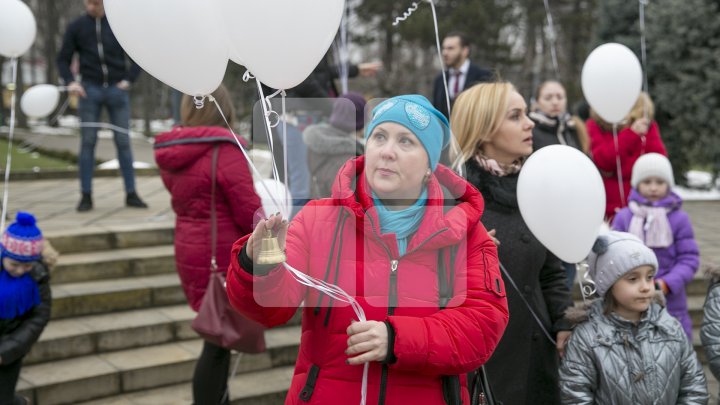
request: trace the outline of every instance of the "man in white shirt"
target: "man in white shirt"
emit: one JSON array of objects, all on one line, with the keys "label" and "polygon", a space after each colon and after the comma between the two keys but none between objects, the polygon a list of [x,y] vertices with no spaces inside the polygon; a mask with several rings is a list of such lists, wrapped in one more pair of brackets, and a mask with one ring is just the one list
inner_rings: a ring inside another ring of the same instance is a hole
[{"label": "man in white shirt", "polygon": [[[468,39],[463,33],[457,32],[451,32],[444,37],[442,45],[442,56],[444,65],[447,69],[445,73],[448,83],[448,89],[451,105],[462,90],[480,82],[489,82],[493,80],[493,76],[491,72],[473,64],[469,61],[470,45]],[[442,72],[435,78],[432,101],[435,107],[449,118]]]}]

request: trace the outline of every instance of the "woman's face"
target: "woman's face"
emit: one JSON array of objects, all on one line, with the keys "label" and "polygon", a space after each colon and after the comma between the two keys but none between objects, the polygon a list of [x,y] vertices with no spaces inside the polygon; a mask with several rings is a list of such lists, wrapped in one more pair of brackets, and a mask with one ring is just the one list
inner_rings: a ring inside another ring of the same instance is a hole
[{"label": "woman's face", "polygon": [[380,199],[404,199],[411,200],[407,205],[412,204],[419,196],[423,188],[426,175],[430,173],[428,156],[423,145],[413,132],[402,125],[390,122],[386,122],[376,126],[367,141],[365,155],[365,174],[371,188]]},{"label": "woman's face", "polygon": [[564,89],[558,82],[548,82],[542,86],[537,103],[541,112],[550,117],[556,117],[566,112],[567,108],[567,103],[566,94]]},{"label": "woman's face", "polygon": [[527,106],[522,96],[516,92],[512,92],[510,96],[504,119],[497,133],[493,136],[491,140],[482,144],[482,151],[488,157],[496,160],[501,163],[509,164],[522,157],[529,156],[533,151],[532,131],[534,124],[527,115]]}]

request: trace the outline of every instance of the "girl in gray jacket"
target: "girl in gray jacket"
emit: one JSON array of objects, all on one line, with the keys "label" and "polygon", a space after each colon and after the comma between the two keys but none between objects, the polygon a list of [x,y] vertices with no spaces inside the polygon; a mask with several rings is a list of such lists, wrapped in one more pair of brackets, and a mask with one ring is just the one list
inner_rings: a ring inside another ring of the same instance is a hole
[{"label": "girl in gray jacket", "polygon": [[711,279],[704,307],[704,315],[700,333],[701,340],[708,360],[710,369],[713,375],[716,379],[720,380],[720,267],[709,268],[707,272]]},{"label": "girl in gray jacket", "polygon": [[591,303],[587,320],[576,327],[567,345],[560,371],[562,404],[664,405],[679,404],[708,404],[707,388],[702,368],[679,322],[654,300],[655,294],[654,276],[659,265],[654,253],[635,236],[622,232],[610,232],[599,237],[588,258],[591,276],[601,299]]}]

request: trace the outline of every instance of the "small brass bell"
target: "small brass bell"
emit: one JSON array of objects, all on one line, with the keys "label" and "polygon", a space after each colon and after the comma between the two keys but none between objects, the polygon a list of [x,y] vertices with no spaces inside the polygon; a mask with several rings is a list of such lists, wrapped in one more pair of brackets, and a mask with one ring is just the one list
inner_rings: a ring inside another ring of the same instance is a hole
[{"label": "small brass bell", "polygon": [[265,230],[261,243],[260,251],[256,263],[265,265],[268,264],[278,264],[283,262],[286,260],[286,256],[279,246],[278,238],[273,236],[271,230]]}]

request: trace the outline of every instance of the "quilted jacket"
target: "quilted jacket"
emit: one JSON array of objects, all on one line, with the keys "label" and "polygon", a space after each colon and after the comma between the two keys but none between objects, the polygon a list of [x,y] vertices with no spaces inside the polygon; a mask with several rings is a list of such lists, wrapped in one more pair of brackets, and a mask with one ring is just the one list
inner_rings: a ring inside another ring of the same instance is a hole
[{"label": "quilted jacket", "polygon": [[[463,179],[440,164],[428,183],[428,203],[423,221],[409,242],[406,255],[399,257],[395,234],[381,234],[377,214],[363,170],[364,157],[359,157],[343,166],[334,183],[333,198],[310,201],[290,223],[286,248],[287,264],[316,278],[336,284],[357,300],[368,320],[388,322],[394,335],[389,341],[389,350],[396,358],[386,363],[370,362],[367,384],[367,404],[398,405],[466,405],[470,403],[465,374],[486,362],[495,348],[508,322],[507,300],[497,261],[497,250],[480,221],[484,205],[482,195]],[[228,271],[227,288],[229,298],[234,307],[252,319],[271,327],[286,323],[304,300],[299,354],[285,404],[359,404],[363,367],[346,365],[347,329],[355,317],[349,305],[332,301],[299,283],[284,269],[276,268],[265,275],[252,275],[234,258]],[[451,379],[457,395],[452,399],[444,397],[444,376],[460,376]],[[443,187],[453,196],[460,196],[445,212]],[[233,258],[237,257],[247,240],[243,237],[233,246]],[[443,253],[455,249],[454,260],[448,261]],[[441,277],[441,267],[450,270]]]},{"label": "quilted jacket", "polygon": [[253,215],[260,207],[260,200],[253,189],[253,181],[247,161],[243,156],[230,132],[222,127],[179,127],[158,135],[155,140],[155,157],[164,184],[170,193],[172,207],[176,217],[175,237],[174,241],[176,266],[188,303],[195,312],[199,310],[210,276],[211,236],[211,165],[214,146],[219,146],[216,177],[217,247],[217,264],[219,269],[225,270],[230,262],[229,254],[233,242],[243,235],[252,232]]},{"label": "quilted jacket", "polygon": [[704,306],[704,316],[700,332],[700,336],[709,364],[710,369],[715,378],[720,380],[720,287],[720,268],[712,270],[713,280],[709,289]]},{"label": "quilted jacket", "polygon": [[686,404],[708,404],[707,387],[703,371],[694,351],[678,321],[670,315],[659,304],[653,303],[637,325],[614,314],[607,316],[603,315],[603,301],[597,300],[590,307],[589,320],[576,327],[567,347],[560,371],[562,404],[665,405]]}]

